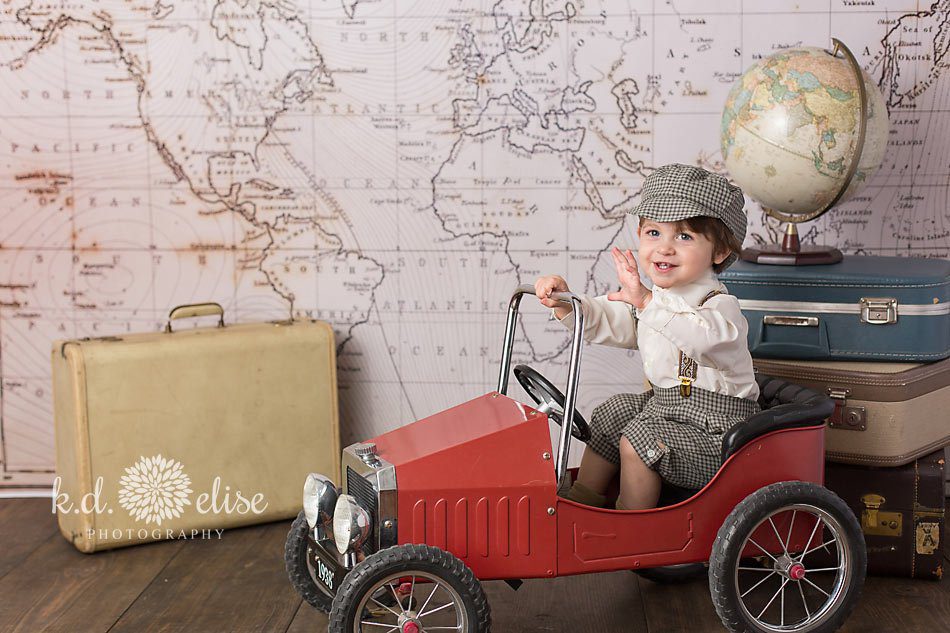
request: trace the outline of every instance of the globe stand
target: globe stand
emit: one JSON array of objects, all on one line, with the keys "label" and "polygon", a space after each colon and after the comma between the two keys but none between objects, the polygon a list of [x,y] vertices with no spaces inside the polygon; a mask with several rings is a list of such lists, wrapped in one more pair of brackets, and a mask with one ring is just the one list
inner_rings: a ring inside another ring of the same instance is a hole
[{"label": "globe stand", "polygon": [[843,256],[840,250],[831,246],[817,245],[801,245],[796,223],[815,219],[830,210],[846,193],[855,175],[865,145],[868,115],[867,95],[861,68],[851,51],[840,40],[833,38],[834,50],[829,53],[836,57],[839,51],[843,53],[855,75],[860,101],[860,118],[858,126],[858,133],[849,167],[841,186],[832,200],[820,210],[807,213],[795,214],[783,212],[763,206],[763,210],[771,217],[787,222],[786,231],[781,245],[772,244],[742,249],[741,259],[752,263],[774,265],[810,265],[833,264],[842,261]]},{"label": "globe stand", "polygon": [[823,245],[801,245],[796,223],[788,222],[781,245],[773,244],[756,247],[745,248],[741,252],[741,259],[752,263],[774,265],[809,265],[832,264],[842,261],[843,255],[839,249]]}]

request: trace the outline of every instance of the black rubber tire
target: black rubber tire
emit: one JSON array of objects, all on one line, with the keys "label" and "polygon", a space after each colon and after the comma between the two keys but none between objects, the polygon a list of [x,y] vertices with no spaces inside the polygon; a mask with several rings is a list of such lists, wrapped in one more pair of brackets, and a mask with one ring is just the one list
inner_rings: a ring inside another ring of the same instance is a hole
[{"label": "black rubber tire", "polygon": [[318,586],[311,575],[307,561],[308,539],[309,526],[302,510],[293,522],[285,543],[284,560],[287,573],[291,583],[297,593],[313,607],[325,613],[329,613],[332,605],[332,597]]},{"label": "black rubber tire", "polygon": [[790,481],[773,484],[757,490],[737,505],[724,522],[713,545],[709,569],[709,581],[711,597],[717,612],[725,627],[734,633],[760,633],[766,630],[748,617],[740,606],[733,575],[745,540],[758,523],[777,510],[788,505],[801,503],[815,506],[831,514],[841,525],[846,537],[852,563],[851,581],[839,605],[815,627],[808,629],[808,633],[829,633],[838,629],[856,606],[865,580],[867,555],[863,534],[854,513],[837,495],[822,486],[806,482]]},{"label": "black rubber tire", "polygon": [[702,563],[693,563],[689,564],[676,565],[637,570],[634,571],[639,576],[658,584],[672,585],[675,584],[681,584],[695,580],[706,575],[707,571],[706,565]]},{"label": "black rubber tire", "polygon": [[393,573],[425,572],[436,576],[451,586],[460,596],[470,625],[469,629],[459,633],[489,633],[491,629],[491,618],[490,607],[479,581],[465,564],[451,553],[435,547],[411,544],[391,547],[372,554],[354,567],[345,577],[333,601],[329,622],[328,633],[353,633],[357,609],[365,592],[369,591],[376,583]]}]

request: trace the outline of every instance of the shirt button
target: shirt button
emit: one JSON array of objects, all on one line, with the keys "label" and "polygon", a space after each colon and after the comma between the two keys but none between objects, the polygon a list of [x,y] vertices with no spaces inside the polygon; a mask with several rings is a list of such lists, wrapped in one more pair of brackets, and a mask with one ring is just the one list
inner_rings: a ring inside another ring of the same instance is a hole
[{"label": "shirt button", "polygon": [[648,458],[651,458],[655,456],[656,455],[656,451],[652,449],[647,450],[647,454]]}]

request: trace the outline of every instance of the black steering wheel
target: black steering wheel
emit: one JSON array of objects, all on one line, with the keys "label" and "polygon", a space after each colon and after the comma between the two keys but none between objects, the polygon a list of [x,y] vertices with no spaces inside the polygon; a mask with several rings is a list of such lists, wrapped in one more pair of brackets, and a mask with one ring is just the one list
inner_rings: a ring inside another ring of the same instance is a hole
[{"label": "black steering wheel", "polygon": [[[525,390],[538,405],[540,410],[546,413],[549,419],[560,425],[563,424],[565,397],[558,388],[538,372],[527,365],[522,364],[514,367],[514,375]],[[590,427],[585,419],[575,407],[571,435],[575,438],[586,443],[591,437]]]}]

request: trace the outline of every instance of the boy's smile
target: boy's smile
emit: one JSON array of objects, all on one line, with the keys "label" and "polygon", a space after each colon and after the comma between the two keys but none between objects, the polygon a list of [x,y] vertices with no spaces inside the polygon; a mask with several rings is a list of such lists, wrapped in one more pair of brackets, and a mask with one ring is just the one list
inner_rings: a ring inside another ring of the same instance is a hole
[{"label": "boy's smile", "polygon": [[656,285],[662,288],[671,288],[688,284],[709,273],[713,264],[723,262],[729,253],[713,253],[713,243],[704,235],[690,230],[684,222],[660,222],[645,220],[638,229],[639,243],[638,254],[641,268]]}]

